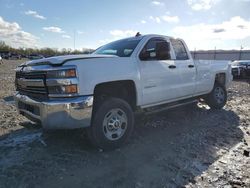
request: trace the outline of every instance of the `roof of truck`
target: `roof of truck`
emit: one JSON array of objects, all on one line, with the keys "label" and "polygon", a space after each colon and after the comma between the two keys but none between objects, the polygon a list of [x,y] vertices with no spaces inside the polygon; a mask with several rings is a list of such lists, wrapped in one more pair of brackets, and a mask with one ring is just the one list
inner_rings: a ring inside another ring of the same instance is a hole
[{"label": "roof of truck", "polygon": [[169,36],[164,35],[154,34],[144,34],[146,35],[142,35],[126,38],[129,39],[143,38],[146,38],[159,37],[163,37],[174,38]]},{"label": "roof of truck", "polygon": [[163,35],[155,34],[147,34],[143,35],[135,36],[131,37],[123,38],[122,39],[113,41],[114,42],[122,40],[134,40],[146,38],[150,38],[157,37],[161,38],[161,37],[165,38],[166,37],[172,39],[174,39],[174,37],[167,36]]}]

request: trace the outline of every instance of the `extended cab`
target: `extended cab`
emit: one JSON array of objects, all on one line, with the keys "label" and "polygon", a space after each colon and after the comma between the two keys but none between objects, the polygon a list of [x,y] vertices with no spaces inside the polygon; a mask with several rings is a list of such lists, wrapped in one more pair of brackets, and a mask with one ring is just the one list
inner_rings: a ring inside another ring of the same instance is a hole
[{"label": "extended cab", "polygon": [[153,112],[172,107],[197,101],[202,98],[212,108],[218,109],[223,108],[227,100],[227,89],[232,79],[230,62],[224,61],[194,61],[184,41],[180,39],[158,35],[143,35],[124,39],[113,42],[103,46],[96,50],[93,54],[87,55],[60,56],[31,61],[23,64],[16,69],[16,92],[15,97],[16,105],[20,113],[32,120],[40,122],[45,129],[62,129],[87,128],[88,135],[93,144],[98,147],[106,149],[118,147],[128,139],[133,129],[134,123],[134,112]]}]

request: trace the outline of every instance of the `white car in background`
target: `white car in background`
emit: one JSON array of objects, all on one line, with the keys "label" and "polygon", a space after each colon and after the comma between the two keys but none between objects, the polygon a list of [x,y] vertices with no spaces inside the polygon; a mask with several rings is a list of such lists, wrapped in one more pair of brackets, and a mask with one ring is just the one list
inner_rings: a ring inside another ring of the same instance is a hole
[{"label": "white car in background", "polygon": [[235,61],[233,62],[231,68],[232,66],[232,73],[235,78],[247,78],[245,77],[250,76],[250,60],[237,60],[239,61]]}]

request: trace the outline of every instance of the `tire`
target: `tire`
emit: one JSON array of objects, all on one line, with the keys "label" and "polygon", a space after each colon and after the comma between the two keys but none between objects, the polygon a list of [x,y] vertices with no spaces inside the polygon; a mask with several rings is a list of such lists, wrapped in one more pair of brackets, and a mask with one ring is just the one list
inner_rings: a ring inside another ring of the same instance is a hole
[{"label": "tire", "polygon": [[222,84],[216,83],[215,83],[212,91],[206,96],[205,101],[210,108],[213,109],[222,109],[225,105],[227,101],[227,92],[225,88]]},{"label": "tire", "polygon": [[117,98],[107,98],[99,104],[95,106],[99,106],[95,111],[94,116],[92,120],[91,126],[87,130],[88,136],[92,144],[96,147],[105,150],[111,150],[122,146],[127,141],[131,134],[133,130],[134,124],[134,114],[129,104],[125,101],[121,99]]}]

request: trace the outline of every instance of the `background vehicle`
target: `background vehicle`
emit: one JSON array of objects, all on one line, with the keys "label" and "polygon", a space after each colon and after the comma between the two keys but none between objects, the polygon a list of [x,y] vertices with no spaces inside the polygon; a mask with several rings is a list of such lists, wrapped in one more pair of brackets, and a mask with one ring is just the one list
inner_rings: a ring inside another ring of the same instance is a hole
[{"label": "background vehicle", "polygon": [[232,64],[232,73],[235,79],[236,78],[245,78],[249,76],[250,76],[250,60],[243,60],[239,61],[234,61]]},{"label": "background vehicle", "polygon": [[11,55],[11,53],[9,52],[5,52],[1,53],[2,58],[5,59],[9,59]]},{"label": "background vehicle", "polygon": [[33,60],[45,58],[41,55],[36,54],[32,54],[27,57],[31,60]]},{"label": "background vehicle", "polygon": [[98,49],[91,55],[77,55],[53,57],[27,62],[16,69],[16,85],[17,91],[15,98],[19,112],[32,120],[41,122],[44,128],[51,129],[69,129],[86,127],[88,131],[88,136],[94,145],[101,148],[108,149],[119,147],[127,141],[133,130],[134,122],[134,112],[140,112],[151,113],[178,106],[196,102],[202,97],[210,107],[214,109],[222,109],[227,100],[227,94],[226,89],[229,85],[232,79],[231,70],[231,66],[228,61],[194,61],[184,41],[180,39],[158,35],[148,35],[142,36],[138,35],[134,37],[113,42],[103,46]]},{"label": "background vehicle", "polygon": [[23,57],[21,55],[13,53],[11,53],[9,57],[9,59],[21,59]]}]

